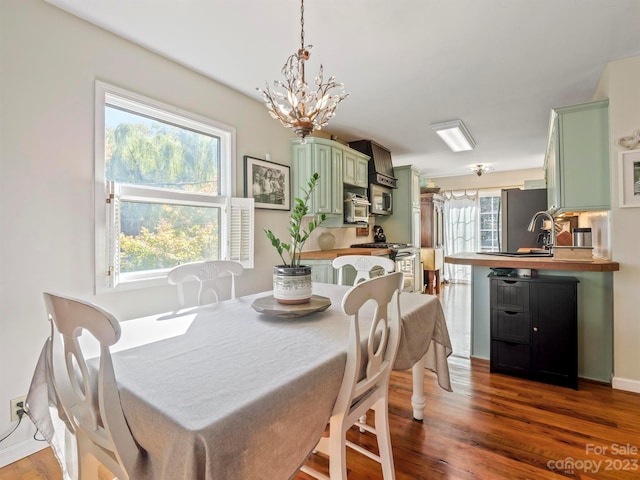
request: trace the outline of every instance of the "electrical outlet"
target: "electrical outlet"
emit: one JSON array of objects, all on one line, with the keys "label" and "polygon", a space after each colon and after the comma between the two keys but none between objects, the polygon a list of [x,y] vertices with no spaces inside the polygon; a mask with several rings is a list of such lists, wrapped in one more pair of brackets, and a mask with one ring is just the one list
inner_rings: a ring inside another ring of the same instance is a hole
[{"label": "electrical outlet", "polygon": [[[26,395],[19,397],[10,400],[11,421],[14,422],[19,420],[18,412],[21,410],[24,410],[24,406],[26,401]],[[21,406],[17,405],[21,403]]]}]

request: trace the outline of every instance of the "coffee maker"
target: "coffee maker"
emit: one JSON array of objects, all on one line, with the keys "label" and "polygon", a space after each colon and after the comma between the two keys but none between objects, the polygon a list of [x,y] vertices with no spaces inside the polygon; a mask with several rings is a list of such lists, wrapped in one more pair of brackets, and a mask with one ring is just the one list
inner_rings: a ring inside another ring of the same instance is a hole
[{"label": "coffee maker", "polygon": [[374,242],[386,242],[386,236],[381,226],[377,225],[374,225],[373,230],[373,238]]}]

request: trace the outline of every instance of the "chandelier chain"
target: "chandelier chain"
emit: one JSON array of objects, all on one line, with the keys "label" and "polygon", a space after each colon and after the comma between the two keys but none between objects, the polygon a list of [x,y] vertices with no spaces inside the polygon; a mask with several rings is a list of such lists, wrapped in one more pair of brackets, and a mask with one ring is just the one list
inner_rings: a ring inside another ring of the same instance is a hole
[{"label": "chandelier chain", "polygon": [[301,18],[300,22],[301,28],[301,48],[303,51],[305,47],[304,44],[304,0],[301,1],[301,6],[300,10]]}]

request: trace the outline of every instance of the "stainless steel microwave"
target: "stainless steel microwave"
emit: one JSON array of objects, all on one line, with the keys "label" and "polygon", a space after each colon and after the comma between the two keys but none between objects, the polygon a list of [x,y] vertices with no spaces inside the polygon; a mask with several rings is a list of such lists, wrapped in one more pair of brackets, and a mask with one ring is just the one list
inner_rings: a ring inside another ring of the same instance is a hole
[{"label": "stainless steel microwave", "polygon": [[370,209],[370,215],[391,215],[393,211],[393,190],[390,188],[374,184],[370,184],[369,193],[369,199],[371,204]]}]

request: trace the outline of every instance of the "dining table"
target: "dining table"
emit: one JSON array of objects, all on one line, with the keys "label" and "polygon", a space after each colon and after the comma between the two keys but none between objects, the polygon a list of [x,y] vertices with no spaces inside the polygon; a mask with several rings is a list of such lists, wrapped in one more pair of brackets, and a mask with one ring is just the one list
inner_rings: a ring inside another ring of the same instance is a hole
[{"label": "dining table", "polygon": [[[121,404],[127,423],[140,450],[131,478],[138,480],[288,479],[294,476],[316,444],[326,426],[339,390],[346,362],[349,318],[342,310],[342,299],[350,287],[331,284],[313,283],[313,294],[329,300],[330,307],[295,319],[255,311],[253,304],[268,297],[272,292],[263,292],[203,306],[121,321],[121,338],[111,349]],[[402,332],[394,370],[412,369],[413,381],[412,407],[414,418],[421,419],[425,408],[424,383],[426,367],[435,373],[440,387],[451,392],[447,359],[452,351],[442,306],[436,296],[414,293],[400,293],[400,304]],[[29,416],[51,444],[64,470],[70,459],[69,433],[56,416],[49,389],[44,349],[35,370],[27,400]],[[368,302],[360,313],[361,328],[367,337],[374,310],[373,302]],[[98,346],[86,341],[87,356],[98,355]]]}]

